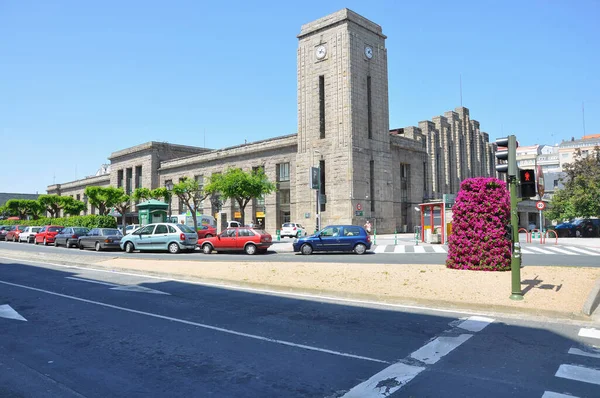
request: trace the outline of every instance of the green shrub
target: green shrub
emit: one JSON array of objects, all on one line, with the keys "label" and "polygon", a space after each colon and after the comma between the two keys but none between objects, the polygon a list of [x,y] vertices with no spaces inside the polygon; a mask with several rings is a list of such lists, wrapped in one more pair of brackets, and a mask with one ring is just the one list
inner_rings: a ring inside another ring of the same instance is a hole
[{"label": "green shrub", "polygon": [[63,218],[50,218],[44,217],[37,220],[0,220],[0,225],[20,225],[33,226],[56,225],[67,227],[77,226],[91,228],[116,228],[117,226],[116,219],[112,216],[88,215],[84,216],[75,216]]}]

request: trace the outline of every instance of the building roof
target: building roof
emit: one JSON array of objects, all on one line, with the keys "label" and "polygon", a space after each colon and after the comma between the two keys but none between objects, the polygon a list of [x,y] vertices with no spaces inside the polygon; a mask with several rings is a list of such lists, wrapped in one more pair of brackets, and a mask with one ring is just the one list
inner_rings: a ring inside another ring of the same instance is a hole
[{"label": "building roof", "polygon": [[28,199],[37,200],[39,196],[39,194],[35,194],[15,193],[0,193],[0,206],[3,206],[8,200],[13,199]]}]

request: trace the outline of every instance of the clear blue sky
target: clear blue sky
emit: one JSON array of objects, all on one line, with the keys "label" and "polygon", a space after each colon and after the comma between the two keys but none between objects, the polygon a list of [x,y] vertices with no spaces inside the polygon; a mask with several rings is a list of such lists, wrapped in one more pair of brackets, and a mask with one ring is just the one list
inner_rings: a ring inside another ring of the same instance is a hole
[{"label": "clear blue sky", "polygon": [[301,25],[346,7],[381,25],[388,38],[390,129],[412,125],[460,106],[459,78],[462,74],[463,103],[492,139],[515,133],[522,145],[549,144],[583,135],[582,101],[585,105],[586,134],[600,133],[600,2],[596,1],[311,1],[158,1],[0,0],[0,136],[3,147],[0,192],[44,193],[48,184],[65,182],[93,174],[111,152],[151,140],[218,148],[297,132],[296,38]]}]

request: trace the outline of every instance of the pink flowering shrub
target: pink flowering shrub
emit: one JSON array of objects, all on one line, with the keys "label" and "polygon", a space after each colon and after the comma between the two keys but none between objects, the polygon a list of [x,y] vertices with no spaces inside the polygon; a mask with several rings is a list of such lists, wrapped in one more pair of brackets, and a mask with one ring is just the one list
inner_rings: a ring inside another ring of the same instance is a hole
[{"label": "pink flowering shrub", "polygon": [[510,221],[510,198],[505,182],[495,178],[478,177],[464,180],[461,184],[453,210],[452,232],[448,239],[448,257],[446,263],[448,268],[473,270],[494,271],[501,271],[510,270],[511,256],[511,241],[506,235],[506,226]]}]

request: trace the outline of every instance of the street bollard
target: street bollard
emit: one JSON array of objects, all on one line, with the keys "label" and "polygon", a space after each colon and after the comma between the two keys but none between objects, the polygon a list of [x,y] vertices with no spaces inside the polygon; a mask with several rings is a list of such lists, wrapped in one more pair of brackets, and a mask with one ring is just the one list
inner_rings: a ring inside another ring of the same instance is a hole
[{"label": "street bollard", "polygon": [[376,228],[374,228],[374,237],[373,244],[377,245],[376,244]]},{"label": "street bollard", "polygon": [[277,229],[276,232],[276,237],[277,241],[280,241],[281,237],[280,236],[280,230]]},{"label": "street bollard", "polygon": [[395,245],[397,245],[397,230],[395,229],[394,237]]}]

